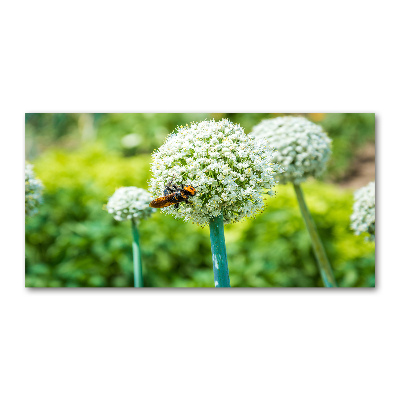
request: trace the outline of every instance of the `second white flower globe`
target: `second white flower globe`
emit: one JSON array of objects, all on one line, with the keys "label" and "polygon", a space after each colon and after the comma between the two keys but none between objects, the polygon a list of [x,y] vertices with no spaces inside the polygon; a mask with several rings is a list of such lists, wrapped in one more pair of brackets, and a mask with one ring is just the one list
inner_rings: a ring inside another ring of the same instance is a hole
[{"label": "second white flower globe", "polygon": [[298,184],[310,177],[318,177],[323,173],[326,168],[326,164],[331,154],[331,140],[323,130],[322,127],[302,117],[285,116],[264,120],[254,127],[252,133],[257,138],[267,139],[270,145],[278,151],[274,155],[274,162],[279,163],[285,171],[278,175],[279,182],[284,184],[288,182],[292,182]]},{"label": "second white flower globe", "polygon": [[246,135],[242,126],[234,124],[226,119],[219,121],[210,120],[179,127],[168,137],[163,145],[154,153],[151,170],[153,176],[150,182],[150,190],[155,197],[162,196],[166,185],[171,181],[178,185],[191,185],[195,187],[197,192],[195,196],[190,198],[191,204],[181,203],[179,209],[172,207],[163,208],[162,212],[202,225],[208,224],[210,219],[223,213],[224,223],[236,222],[245,217],[250,217],[264,208],[263,195],[264,189],[270,190],[275,184],[274,175],[279,168],[272,160],[272,152],[266,141],[257,143],[252,136]]},{"label": "second white flower globe", "polygon": [[155,210],[149,207],[149,203],[151,200],[151,194],[144,189],[135,187],[121,187],[115,191],[108,201],[106,208],[108,212],[113,215],[115,220],[119,221],[130,220],[137,222],[142,219],[150,217]]}]

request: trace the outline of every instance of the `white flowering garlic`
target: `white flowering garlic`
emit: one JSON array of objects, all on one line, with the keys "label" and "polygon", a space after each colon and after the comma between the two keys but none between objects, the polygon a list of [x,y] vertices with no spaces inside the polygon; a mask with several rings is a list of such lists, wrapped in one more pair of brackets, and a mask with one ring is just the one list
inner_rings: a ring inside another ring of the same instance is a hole
[{"label": "white flowering garlic", "polygon": [[219,216],[222,212],[225,224],[239,221],[245,217],[250,217],[262,210],[264,206],[262,193],[264,189],[269,191],[275,184],[274,176],[277,171],[281,171],[280,167],[272,161],[272,151],[266,141],[255,142],[254,137],[245,134],[244,129],[238,124],[234,124],[227,119],[218,121],[210,120],[179,127],[169,136],[161,147],[153,153],[153,157],[151,169],[153,177],[150,181],[150,192],[156,197],[162,196],[166,185],[170,182],[177,185],[193,185],[196,189],[196,195],[189,199],[190,204],[180,203],[180,208],[168,207],[163,208],[162,212],[202,225],[208,225],[210,218]]},{"label": "white flowering garlic", "polygon": [[149,207],[149,204],[151,200],[151,194],[142,188],[132,187],[121,187],[114,192],[114,193],[110,198],[106,206],[108,213],[112,214],[115,220],[119,221],[130,220],[137,222],[142,219],[150,217],[155,210]]},{"label": "white flowering garlic", "polygon": [[42,195],[43,185],[41,181],[35,177],[33,170],[33,165],[26,162],[25,165],[25,216],[32,216],[36,214],[38,210],[37,211],[38,206],[42,201]]},{"label": "white flowering garlic", "polygon": [[375,241],[375,182],[370,182],[369,184],[361,188],[354,193],[354,198],[353,213],[351,216],[351,227],[355,232],[356,235],[359,235],[363,233],[368,233],[366,240]]},{"label": "white flowering garlic", "polygon": [[322,127],[302,117],[287,116],[264,120],[254,127],[251,133],[258,139],[262,138],[268,140],[270,146],[278,151],[274,153],[273,161],[281,165],[284,171],[276,176],[280,183],[292,182],[295,184],[299,184],[310,177],[318,177],[324,172],[326,165],[331,153],[331,140],[323,130]]}]

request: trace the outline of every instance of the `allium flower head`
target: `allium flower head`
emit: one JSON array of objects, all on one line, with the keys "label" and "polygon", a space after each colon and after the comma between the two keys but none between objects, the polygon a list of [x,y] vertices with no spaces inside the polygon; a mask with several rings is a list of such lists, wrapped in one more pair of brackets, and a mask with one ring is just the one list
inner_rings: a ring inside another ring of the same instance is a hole
[{"label": "allium flower head", "polygon": [[262,138],[267,139],[270,145],[278,151],[274,155],[273,161],[281,165],[284,171],[276,177],[282,183],[292,182],[298,184],[310,177],[318,177],[324,172],[326,165],[331,153],[331,140],[320,126],[310,121],[303,117],[297,117],[287,116],[264,120],[254,127],[252,133],[257,139]]},{"label": "allium flower head", "polygon": [[243,128],[239,124],[234,124],[227,119],[223,119],[219,121],[210,120],[179,127],[168,137],[165,142],[153,155],[152,165],[151,169],[153,176],[150,182],[150,190],[154,197],[162,196],[165,186],[171,181],[177,185],[193,185],[196,189],[196,195],[189,199],[191,204],[180,203],[179,209],[172,207],[163,208],[162,211],[177,218],[182,218],[186,221],[191,220],[200,225],[208,224],[210,219],[223,213],[224,223],[236,222],[245,217],[249,217],[262,210],[264,205],[262,193],[264,189],[270,190],[275,184],[274,174],[281,169],[272,162],[272,151],[265,140],[257,144],[252,136],[246,135]]},{"label": "allium flower head", "polygon": [[360,235],[362,233],[366,233],[369,235],[365,238],[370,241],[375,241],[375,182],[370,182],[369,184],[361,188],[354,193],[354,198],[353,213],[351,216],[351,227],[355,232],[356,235]]},{"label": "allium flower head", "polygon": [[43,186],[40,180],[36,178],[33,169],[33,165],[26,162],[25,165],[25,216],[32,216],[37,213],[37,209],[38,205],[42,202],[42,194]]},{"label": "allium flower head", "polygon": [[130,220],[138,221],[150,217],[155,210],[149,207],[149,203],[151,200],[151,194],[142,188],[132,187],[121,187],[115,191],[113,195],[110,198],[106,206],[108,213],[112,214],[115,220],[119,221]]}]

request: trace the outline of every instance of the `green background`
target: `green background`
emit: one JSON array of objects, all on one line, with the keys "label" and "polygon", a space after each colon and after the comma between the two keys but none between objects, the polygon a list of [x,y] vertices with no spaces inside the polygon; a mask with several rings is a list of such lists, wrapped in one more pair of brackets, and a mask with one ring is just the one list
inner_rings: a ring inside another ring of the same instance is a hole
[{"label": "green background", "polygon": [[[162,144],[165,138],[176,126],[209,118],[219,119],[225,117],[241,124],[248,134],[261,119],[275,117],[284,114],[26,114],[26,159],[34,164],[35,173],[45,186],[43,201],[38,214],[26,220],[26,287],[40,287],[133,286],[130,222],[117,222],[104,210],[104,206],[117,187],[135,186],[147,189],[151,152]],[[307,203],[314,218],[329,257],[339,286],[348,287],[369,287],[375,285],[375,245],[353,234],[349,227],[354,191],[361,185],[360,181],[351,182],[365,148],[373,146],[375,139],[375,114],[314,114],[305,115],[323,126],[333,140],[333,154],[323,181],[308,181],[303,187]],[[266,211],[252,219],[226,226],[225,230],[231,285],[237,287],[305,287],[322,286],[309,238],[300,214],[292,185],[278,185],[276,197],[266,199]],[[153,217],[141,223],[140,227],[145,286],[166,287],[213,287],[213,278],[208,227],[203,229],[193,224],[183,222],[157,212]]]}]

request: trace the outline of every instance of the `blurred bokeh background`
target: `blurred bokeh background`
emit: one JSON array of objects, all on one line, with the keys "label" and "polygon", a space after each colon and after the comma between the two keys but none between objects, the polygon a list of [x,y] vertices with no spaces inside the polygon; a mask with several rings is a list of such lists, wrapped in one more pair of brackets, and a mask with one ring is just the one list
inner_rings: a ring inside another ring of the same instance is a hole
[{"label": "blurred bokeh background", "polygon": [[[319,181],[311,180],[303,185],[305,196],[325,246],[339,286],[346,287],[370,287],[375,285],[375,245],[353,235],[349,227],[354,191],[375,179],[375,114],[316,113],[304,114],[220,113],[88,114],[58,113],[54,114],[26,114],[26,160],[34,164],[34,171],[45,187],[39,213],[26,221],[26,287],[125,287],[133,286],[130,222],[117,222],[102,208],[117,187],[135,186],[147,189],[151,152],[160,146],[167,135],[179,125],[211,118],[227,118],[242,125],[247,133],[263,119],[286,115],[302,115],[323,126],[333,141],[333,153],[324,178]],[[267,210],[255,219],[227,226],[225,230],[231,285],[238,287],[307,287],[322,286],[310,241],[299,211],[292,185],[278,185],[278,195],[267,199]],[[145,286],[164,287],[214,287],[208,230],[158,213],[140,224],[140,228]]]}]

